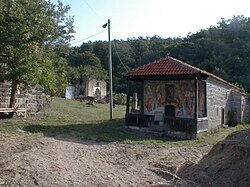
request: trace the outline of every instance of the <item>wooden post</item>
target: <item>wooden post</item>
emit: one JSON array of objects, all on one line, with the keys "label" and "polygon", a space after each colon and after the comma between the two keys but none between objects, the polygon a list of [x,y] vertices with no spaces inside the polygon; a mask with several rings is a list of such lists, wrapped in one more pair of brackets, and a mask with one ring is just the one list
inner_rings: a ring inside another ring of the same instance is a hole
[{"label": "wooden post", "polygon": [[198,79],[196,76],[195,81],[195,109],[194,118],[197,119],[198,117],[198,85],[199,87],[198,83]]},{"label": "wooden post", "polygon": [[137,93],[133,93],[133,103],[132,108],[133,110],[137,110],[138,109],[137,105],[138,107],[138,100]]},{"label": "wooden post", "polygon": [[141,114],[144,114],[144,80],[142,80],[141,85],[141,91],[140,104],[140,110]]},{"label": "wooden post", "polygon": [[195,111],[194,115],[196,126],[196,132],[194,133],[197,133],[198,117],[198,90],[199,86],[198,83],[198,79],[199,78],[195,77]]},{"label": "wooden post", "polygon": [[129,109],[130,105],[129,101],[130,103],[130,81],[128,77],[127,82],[127,96],[126,109],[126,115],[130,114],[129,113]]},{"label": "wooden post", "polygon": [[207,81],[204,81],[204,85],[205,83],[204,87],[205,91],[204,89],[205,93],[204,96],[205,94],[205,108],[206,112],[205,110],[206,114],[206,117],[208,117],[208,104],[207,97],[208,99],[207,86]]}]

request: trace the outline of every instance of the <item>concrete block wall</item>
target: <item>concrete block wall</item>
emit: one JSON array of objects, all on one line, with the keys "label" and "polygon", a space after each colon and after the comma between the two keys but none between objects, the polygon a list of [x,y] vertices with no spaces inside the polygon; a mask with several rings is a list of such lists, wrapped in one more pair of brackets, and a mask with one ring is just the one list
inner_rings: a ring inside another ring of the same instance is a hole
[{"label": "concrete block wall", "polygon": [[229,109],[228,105],[227,104],[229,96],[231,91],[229,86],[221,82],[209,77],[207,80],[207,105],[208,123],[208,127],[210,131],[212,128],[216,128],[222,125],[222,111],[224,108],[225,119],[224,117],[225,121],[227,117],[227,115],[226,115]]},{"label": "concrete block wall", "polygon": [[[15,106],[13,107],[18,108],[16,107],[23,108],[27,108],[27,112],[28,116],[35,116],[39,114],[43,114],[44,112],[45,97],[45,95],[43,95],[40,93],[35,93],[31,94],[28,93],[24,94],[16,94]],[[3,108],[7,108],[9,107],[10,97],[11,84],[9,83],[3,82],[5,83],[0,83],[0,107]]]},{"label": "concrete block wall", "polygon": [[5,83],[0,83],[0,107],[3,108],[8,108],[9,106],[9,102],[11,91],[11,84],[7,82],[3,82]]},{"label": "concrete block wall", "polygon": [[[229,85],[222,82],[209,77],[207,80],[207,101],[208,107],[207,105],[208,113],[208,123],[209,129],[216,128],[222,126],[223,122],[223,120],[224,124],[228,124],[229,121],[228,114],[229,111],[235,111],[235,120],[238,122],[242,122],[244,118],[245,104],[244,106],[245,98],[242,93],[241,93],[237,90]],[[224,120],[223,119],[223,109],[224,111]]]},{"label": "concrete block wall", "polygon": [[33,116],[35,116],[39,114],[43,114],[44,112],[45,95],[26,94],[18,94],[16,98],[16,100],[15,107],[26,108],[28,108],[28,115]]}]

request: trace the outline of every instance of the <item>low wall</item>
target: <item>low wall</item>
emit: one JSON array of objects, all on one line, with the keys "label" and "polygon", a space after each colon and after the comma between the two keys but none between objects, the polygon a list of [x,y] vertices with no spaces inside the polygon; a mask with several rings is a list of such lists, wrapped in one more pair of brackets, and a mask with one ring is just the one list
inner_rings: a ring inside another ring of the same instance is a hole
[{"label": "low wall", "polygon": [[[17,107],[22,108],[27,108],[27,113],[28,117],[40,115],[44,114],[44,105],[46,101],[46,96],[41,93],[37,93],[39,92],[35,93],[29,94],[31,93],[19,94],[21,93],[16,94],[15,105],[14,107],[17,108]],[[8,108],[10,100],[11,84],[6,82],[4,83],[0,83],[0,108]]]}]

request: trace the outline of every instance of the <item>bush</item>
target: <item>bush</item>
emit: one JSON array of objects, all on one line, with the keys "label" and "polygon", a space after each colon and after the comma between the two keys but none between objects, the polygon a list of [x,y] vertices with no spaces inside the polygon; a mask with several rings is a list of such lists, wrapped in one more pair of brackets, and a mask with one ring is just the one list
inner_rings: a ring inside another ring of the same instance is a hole
[{"label": "bush", "polygon": [[114,100],[115,104],[122,105],[126,105],[126,103],[127,95],[122,93],[117,93],[115,94],[114,95]]}]

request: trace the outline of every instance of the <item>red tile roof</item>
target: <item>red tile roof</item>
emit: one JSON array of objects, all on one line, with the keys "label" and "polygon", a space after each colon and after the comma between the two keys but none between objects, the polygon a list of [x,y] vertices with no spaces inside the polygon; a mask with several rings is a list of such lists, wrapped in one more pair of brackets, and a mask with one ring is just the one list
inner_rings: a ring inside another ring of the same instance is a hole
[{"label": "red tile roof", "polygon": [[221,78],[206,71],[200,69],[184,62],[169,56],[160,59],[148,64],[146,64],[140,67],[133,69],[126,74],[127,77],[135,78],[138,77],[167,76],[186,75],[188,75],[203,74],[214,78],[231,86],[234,86],[229,83]]},{"label": "red tile roof", "polygon": [[172,75],[196,74],[200,72],[201,70],[190,65],[174,58],[167,56],[169,57],[163,58],[162,58],[151,63],[147,64],[144,65],[135,69],[134,69],[127,73],[127,76],[131,77],[140,76],[153,76]]}]

